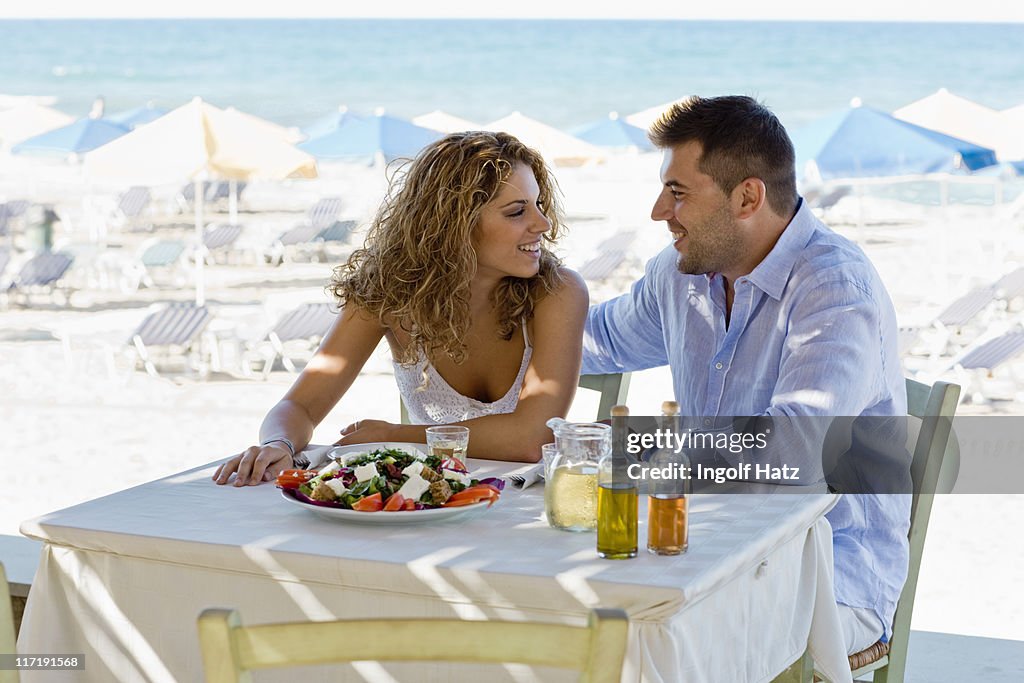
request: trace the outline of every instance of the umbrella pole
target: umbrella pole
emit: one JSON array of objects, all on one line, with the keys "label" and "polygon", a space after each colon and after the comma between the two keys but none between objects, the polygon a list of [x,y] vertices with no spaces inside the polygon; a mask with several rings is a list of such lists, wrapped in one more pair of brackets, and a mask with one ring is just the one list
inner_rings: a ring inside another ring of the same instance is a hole
[{"label": "umbrella pole", "polygon": [[237,180],[233,179],[229,179],[229,196],[228,200],[229,204],[229,222],[232,226],[237,225],[238,197],[237,186]]},{"label": "umbrella pole", "polygon": [[203,270],[205,258],[203,236],[203,223],[204,183],[200,178],[194,181],[195,226],[197,241],[197,248],[195,253],[196,263],[196,306],[205,305],[204,276]]}]

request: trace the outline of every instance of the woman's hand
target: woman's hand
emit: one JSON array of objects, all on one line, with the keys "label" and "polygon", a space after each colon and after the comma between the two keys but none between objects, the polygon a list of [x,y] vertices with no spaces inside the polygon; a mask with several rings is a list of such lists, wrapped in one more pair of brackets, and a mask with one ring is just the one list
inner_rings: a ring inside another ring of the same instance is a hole
[{"label": "woman's hand", "polygon": [[334,445],[341,445],[395,441],[394,433],[399,426],[382,420],[364,419],[346,426],[341,432],[341,437]]},{"label": "woman's hand", "polygon": [[213,475],[213,480],[219,485],[227,484],[233,472],[235,475],[234,486],[257,485],[263,481],[269,481],[275,479],[278,473],[283,470],[293,468],[293,461],[290,451],[281,442],[273,442],[263,447],[255,446],[249,448],[221,464]]}]

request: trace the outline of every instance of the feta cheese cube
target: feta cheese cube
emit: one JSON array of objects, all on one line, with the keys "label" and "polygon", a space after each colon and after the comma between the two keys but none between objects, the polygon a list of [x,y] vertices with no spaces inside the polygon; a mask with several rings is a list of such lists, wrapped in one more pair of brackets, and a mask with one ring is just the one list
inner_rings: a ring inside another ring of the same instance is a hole
[{"label": "feta cheese cube", "polygon": [[450,480],[458,482],[466,486],[469,486],[471,479],[468,474],[461,473],[453,470],[444,469],[443,474],[444,478]]},{"label": "feta cheese cube", "polygon": [[421,473],[424,466],[421,462],[417,461],[412,463],[408,466],[402,470],[402,474],[408,477],[417,476],[421,476]]},{"label": "feta cheese cube", "polygon": [[378,474],[375,463],[372,462],[357,466],[354,470],[354,473],[358,482],[362,482],[367,481],[379,475]]},{"label": "feta cheese cube", "polygon": [[430,483],[418,475],[412,475],[401,487],[398,492],[405,498],[417,501],[429,487]]},{"label": "feta cheese cube", "polygon": [[349,490],[342,482],[340,478],[334,479],[324,481],[324,484],[328,486],[339,498]]},{"label": "feta cheese cube", "polygon": [[317,472],[317,476],[321,476],[332,473],[340,469],[341,465],[335,461],[333,461],[321,469]]}]

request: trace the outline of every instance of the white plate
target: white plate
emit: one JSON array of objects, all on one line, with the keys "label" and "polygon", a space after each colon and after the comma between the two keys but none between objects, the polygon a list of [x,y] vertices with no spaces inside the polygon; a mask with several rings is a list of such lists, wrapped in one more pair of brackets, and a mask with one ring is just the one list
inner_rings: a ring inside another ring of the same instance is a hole
[{"label": "white plate", "polygon": [[[326,519],[358,523],[392,525],[429,523],[446,520],[480,511],[490,506],[486,501],[477,504],[450,508],[442,508],[406,511],[384,512],[363,512],[346,509],[312,505],[294,498],[288,491],[282,490],[282,496],[289,502]],[[409,452],[415,450],[426,454],[426,444],[399,442],[374,442],[370,443],[333,447],[329,453],[331,458],[352,453],[368,453],[377,449],[400,449]]]},{"label": "white plate", "polygon": [[378,449],[399,449],[411,453],[417,451],[425,456],[427,455],[427,449],[426,444],[421,443],[399,442],[371,442],[371,443],[347,445],[343,446],[334,446],[327,452],[330,459],[340,456],[355,453],[369,453]]},{"label": "white plate", "polygon": [[489,505],[487,501],[471,505],[457,507],[404,511],[384,512],[362,512],[348,509],[318,506],[303,502],[295,498],[286,490],[281,490],[282,497],[289,502],[326,519],[338,521],[367,524],[394,525],[432,523],[470,514],[486,509]]}]

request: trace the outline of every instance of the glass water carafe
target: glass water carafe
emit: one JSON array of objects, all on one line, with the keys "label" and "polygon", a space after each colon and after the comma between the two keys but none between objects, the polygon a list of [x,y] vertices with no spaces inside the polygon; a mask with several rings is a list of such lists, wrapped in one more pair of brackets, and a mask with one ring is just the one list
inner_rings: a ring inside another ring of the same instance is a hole
[{"label": "glass water carafe", "polygon": [[555,436],[556,454],[546,467],[545,476],[545,511],[550,525],[555,528],[573,531],[593,531],[597,524],[597,485],[598,461],[611,450],[611,427],[597,423],[572,423],[556,418],[548,422]]}]

